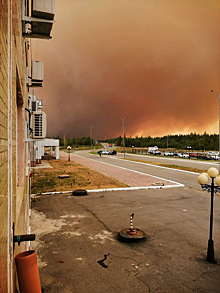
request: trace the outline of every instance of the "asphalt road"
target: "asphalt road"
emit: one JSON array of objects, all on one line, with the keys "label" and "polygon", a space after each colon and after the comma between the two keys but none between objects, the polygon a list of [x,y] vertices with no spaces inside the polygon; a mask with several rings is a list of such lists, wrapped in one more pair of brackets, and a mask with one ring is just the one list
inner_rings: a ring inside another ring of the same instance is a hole
[{"label": "asphalt road", "polygon": [[[37,251],[43,292],[86,293],[113,293],[117,292],[130,293],[142,292],[181,293],[197,292],[202,293],[219,293],[220,283],[220,204],[219,195],[215,194],[214,207],[214,228],[213,233],[216,264],[212,264],[206,261],[207,246],[209,235],[209,220],[210,196],[207,192],[203,192],[196,180],[198,175],[187,172],[183,172],[121,160],[116,157],[91,155],[84,151],[75,153],[91,160],[103,162],[158,176],[185,184],[185,187],[150,190],[138,190],[90,193],[88,196],[80,197],[69,195],[52,195],[36,197],[32,205],[31,225],[32,233],[36,233],[37,241],[33,243]],[[123,228],[129,228],[129,215],[134,212],[134,227],[143,230],[146,236],[145,241],[137,243],[125,243],[118,241],[117,235]],[[72,154],[71,160],[75,158]]]},{"label": "asphalt road", "polygon": [[[103,155],[100,157],[96,155],[92,155],[87,152],[89,151],[80,151],[75,154],[89,159],[90,159],[107,163],[111,165],[123,167],[132,170],[160,177],[165,179],[170,180],[183,184],[187,187],[196,189],[197,190],[201,190],[201,188],[197,181],[197,176],[198,178],[199,173],[184,171],[175,169],[167,168],[154,165],[146,164],[124,160],[119,159],[123,158],[123,154],[118,154],[115,156]],[[161,162],[172,165],[174,164],[173,162],[175,159],[175,165],[184,166],[188,166],[197,168],[202,170],[204,169],[206,170],[212,166],[217,167],[219,166],[214,163],[204,163],[202,164],[193,160],[189,160],[189,162],[184,159],[161,158],[157,157],[146,156],[138,155],[126,154],[126,158],[128,158],[150,162],[154,161],[157,162]]]},{"label": "asphalt road", "polygon": [[[155,162],[164,164],[177,165],[182,166],[195,168],[203,170],[205,170],[211,167],[216,167],[217,169],[219,165],[219,161],[213,161],[199,160],[191,158],[192,159],[187,159],[175,157],[158,156],[152,155],[146,155],[136,154],[126,153],[125,156],[127,158],[146,161],[147,162]],[[103,145],[105,149],[107,149],[111,151],[111,148],[109,148],[108,144],[104,143]],[[118,153],[117,156],[121,158],[123,158],[125,154],[121,153]]]},{"label": "asphalt road", "polygon": [[[142,292],[181,293],[197,292],[202,293],[218,293],[220,286],[220,212],[220,202],[218,197],[215,201],[214,220],[215,258],[219,263],[211,264],[206,261],[206,256],[209,228],[209,198],[206,193],[188,188],[174,188],[170,189],[144,190],[91,193],[87,196],[81,197],[76,197],[69,195],[53,195],[37,197],[33,205],[31,220],[32,233],[36,233],[37,240],[34,244],[39,244],[36,248],[39,262],[41,283],[44,292],[83,293],[113,293],[117,292],[130,293]],[[124,243],[117,240],[117,233],[124,228],[129,228],[129,217],[130,213],[134,213],[134,227],[142,230],[146,235],[145,241],[138,243]]]},{"label": "asphalt road", "polygon": [[[147,162],[156,162],[165,164],[176,165],[182,166],[195,168],[203,170],[205,170],[211,167],[216,167],[217,169],[219,165],[218,161],[206,161],[194,159],[188,159],[173,157],[166,157],[150,155],[138,155],[126,153],[126,158],[130,158],[138,160],[143,160]],[[119,158],[120,157],[124,157],[124,155],[120,153],[118,153]]]}]

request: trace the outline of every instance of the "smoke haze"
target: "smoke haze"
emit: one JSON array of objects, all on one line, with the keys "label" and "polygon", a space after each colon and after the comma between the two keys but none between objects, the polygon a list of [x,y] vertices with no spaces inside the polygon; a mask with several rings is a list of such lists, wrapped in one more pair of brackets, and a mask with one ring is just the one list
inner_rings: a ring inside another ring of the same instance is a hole
[{"label": "smoke haze", "polygon": [[216,94],[208,92],[212,88],[220,93],[220,37],[220,0],[188,0],[184,1],[172,0],[87,0],[56,0],[56,9],[55,22],[52,32],[52,40],[48,41],[42,40],[32,42],[33,48],[33,59],[43,60],[45,68],[45,76],[43,88],[35,91],[38,99],[43,98],[43,109],[47,115],[49,136],[64,135],[68,137],[77,137],[89,135],[89,126],[94,126],[93,131],[94,138],[116,137],[122,134],[122,125],[118,117],[129,117],[125,121],[125,132],[127,136],[144,135],[158,136],[177,133],[200,132],[218,133],[218,98]]}]

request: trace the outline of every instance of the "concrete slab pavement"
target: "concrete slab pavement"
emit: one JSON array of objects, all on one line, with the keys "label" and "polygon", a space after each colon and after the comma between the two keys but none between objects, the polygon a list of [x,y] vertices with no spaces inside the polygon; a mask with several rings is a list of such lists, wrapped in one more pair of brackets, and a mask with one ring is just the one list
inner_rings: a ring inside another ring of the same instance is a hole
[{"label": "concrete slab pavement", "polygon": [[[71,154],[71,160],[76,162],[105,175],[109,177],[115,178],[131,187],[141,187],[139,188],[154,186],[158,184],[158,186],[163,186],[166,188],[184,186],[178,182],[172,180],[168,180],[160,176],[160,177],[146,173],[140,172],[134,169],[130,169],[122,166],[115,166],[109,163],[104,159],[100,160],[100,158],[94,155],[86,154],[88,153],[83,151],[78,154],[85,154],[89,157],[84,157],[77,154]],[[65,159],[66,155],[63,151],[60,154],[61,159]]]}]

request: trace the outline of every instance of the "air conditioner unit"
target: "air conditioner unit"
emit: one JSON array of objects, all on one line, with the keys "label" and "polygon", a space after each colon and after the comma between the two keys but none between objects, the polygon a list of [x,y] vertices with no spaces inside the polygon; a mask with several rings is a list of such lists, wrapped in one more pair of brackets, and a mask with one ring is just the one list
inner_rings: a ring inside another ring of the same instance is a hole
[{"label": "air conditioner unit", "polygon": [[54,19],[55,11],[55,0],[32,0],[32,17],[40,18],[43,19],[52,20]]},{"label": "air conditioner unit", "polygon": [[[22,28],[23,36],[27,38],[51,39],[51,32],[54,21],[55,9],[55,0],[22,0]],[[29,16],[29,8],[30,6],[31,16]]]},{"label": "air conditioner unit", "polygon": [[32,61],[31,66],[31,76],[32,86],[42,86],[42,84],[44,77],[44,66],[42,62],[40,61]]},{"label": "air conditioner unit", "polygon": [[46,136],[46,131],[47,125],[46,116],[45,112],[41,111],[35,111],[34,113],[33,111],[32,122],[33,134],[33,138],[45,138]]}]

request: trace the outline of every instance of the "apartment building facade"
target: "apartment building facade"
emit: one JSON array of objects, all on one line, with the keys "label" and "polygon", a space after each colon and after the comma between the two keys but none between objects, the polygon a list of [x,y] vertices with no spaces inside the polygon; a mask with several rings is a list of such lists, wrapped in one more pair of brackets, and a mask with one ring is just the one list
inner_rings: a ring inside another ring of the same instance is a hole
[{"label": "apartment building facade", "polygon": [[25,121],[28,121],[28,116],[25,110],[28,100],[28,93],[26,83],[26,65],[25,40],[22,36],[21,7],[20,1],[12,0],[1,0],[0,3],[0,231],[1,235],[0,242],[0,292],[14,292],[15,274],[14,256],[20,251],[26,249],[27,243],[13,246],[13,233],[18,234],[27,234],[29,231],[29,184],[28,161],[28,144],[25,140]]},{"label": "apartment building facade", "polygon": [[[0,0],[0,292],[16,292],[16,277],[15,256],[20,252],[29,249],[28,242],[14,243],[15,235],[25,235],[30,233],[29,223],[30,201],[29,187],[30,183],[30,149],[29,145],[31,140],[30,113],[28,102],[29,95],[28,66],[28,53],[31,37],[50,38],[50,32],[53,21],[43,19],[43,24],[36,18],[48,17],[48,13],[37,15],[39,7],[43,5],[43,9],[49,9],[44,5],[50,3],[54,5],[54,0],[45,1],[37,0]],[[29,19],[29,11],[31,6],[35,5],[35,14],[33,19]],[[45,23],[46,33],[43,26]],[[39,26],[40,32],[37,31]]]}]

